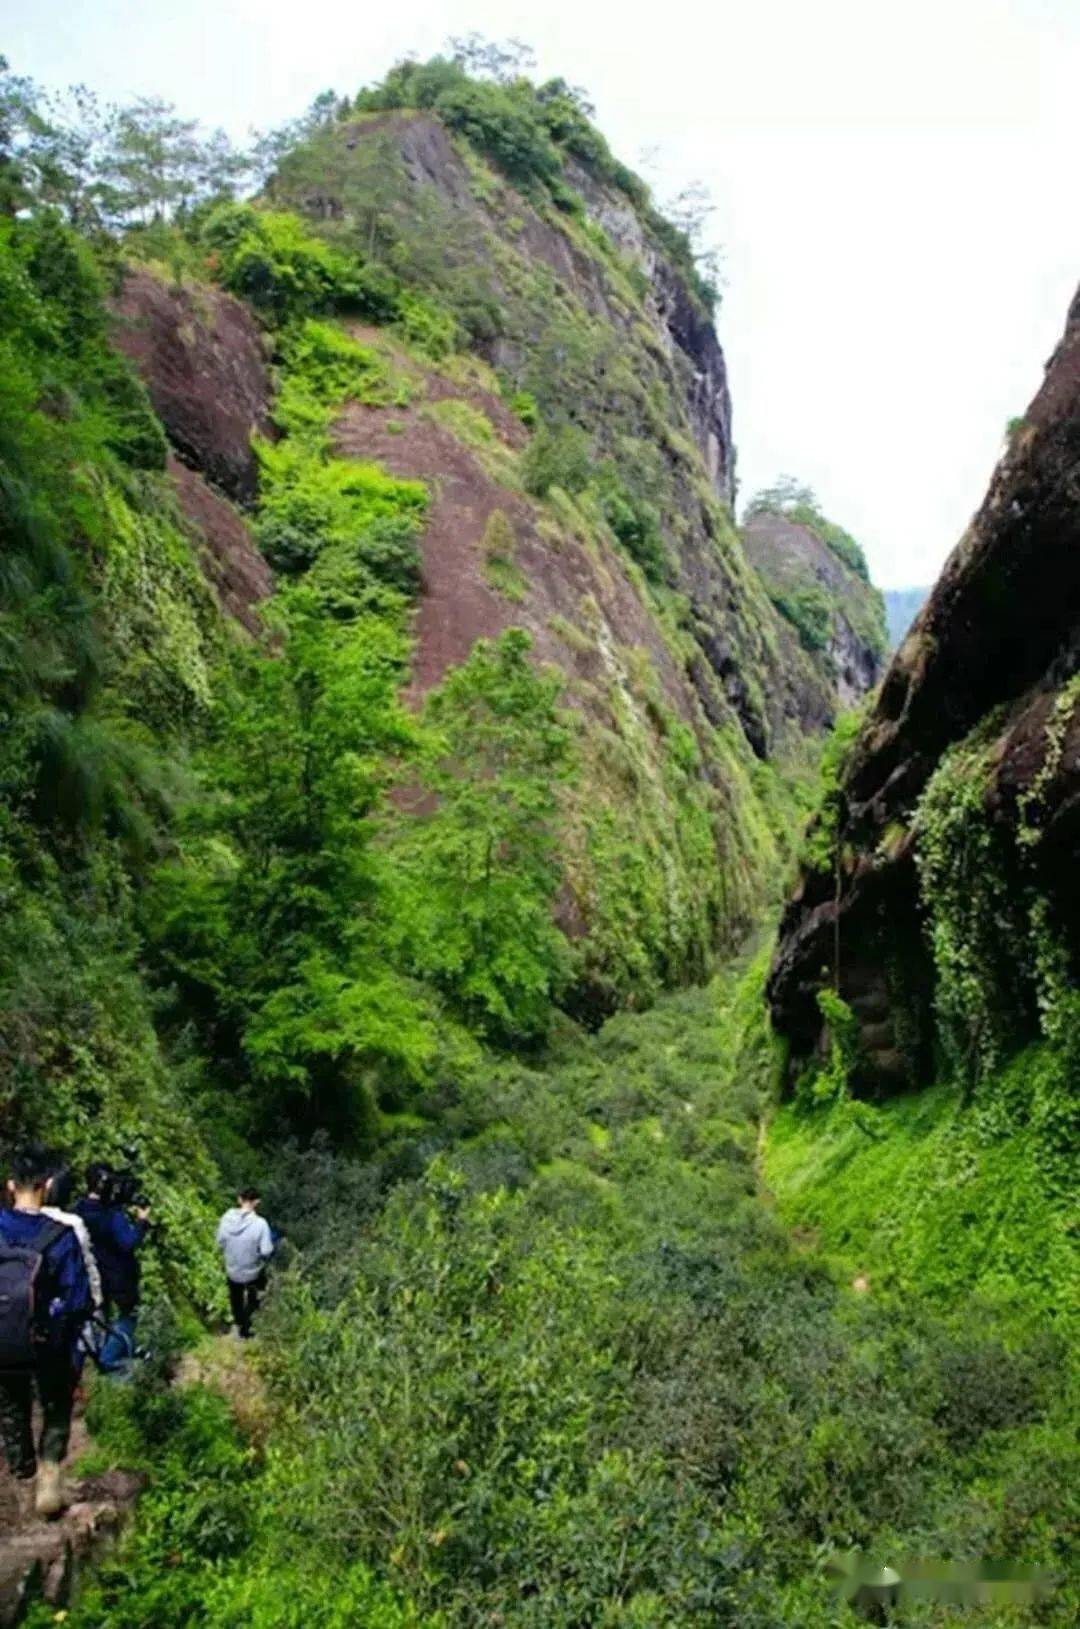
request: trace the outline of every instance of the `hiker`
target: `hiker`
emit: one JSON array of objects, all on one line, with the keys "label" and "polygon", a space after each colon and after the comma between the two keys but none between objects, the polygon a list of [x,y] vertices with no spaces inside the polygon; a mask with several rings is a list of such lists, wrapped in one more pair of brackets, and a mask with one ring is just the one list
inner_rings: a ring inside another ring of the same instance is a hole
[{"label": "hiker", "polygon": [[239,1193],[236,1206],[226,1211],[220,1221],[215,1240],[223,1252],[235,1335],[243,1339],[251,1338],[253,1318],[266,1285],[266,1267],[275,1249],[269,1224],[256,1212],[261,1198],[256,1188],[246,1188]]},{"label": "hiker", "polygon": [[[25,1489],[35,1484],[34,1505],[39,1516],[56,1518],[69,1502],[63,1478],[63,1461],[67,1455],[76,1382],[75,1352],[81,1328],[92,1308],[91,1288],[78,1238],[73,1228],[43,1213],[56,1160],[39,1147],[29,1146],[14,1157],[6,1187],[11,1208],[0,1210],[0,1438],[12,1477]],[[35,1388],[42,1409],[42,1428],[36,1449],[33,1434],[33,1404]]]},{"label": "hiker", "polygon": [[135,1204],[133,1221],[116,1192],[111,1166],[95,1161],[87,1169],[87,1196],[73,1207],[86,1225],[100,1270],[106,1311],[109,1327],[98,1354],[98,1366],[105,1372],[124,1370],[135,1354],[135,1334],[140,1292],[140,1273],[139,1252],[149,1227],[149,1208],[143,1205]]},{"label": "hiker", "polygon": [[105,1322],[105,1304],[100,1272],[88,1230],[81,1216],[68,1208],[73,1184],[70,1168],[66,1165],[59,1165],[51,1174],[48,1192],[48,1203],[42,1206],[42,1214],[71,1228],[78,1240],[90,1287],[91,1299],[90,1317],[83,1329],[75,1353],[76,1374],[80,1378],[87,1354],[98,1351]]}]

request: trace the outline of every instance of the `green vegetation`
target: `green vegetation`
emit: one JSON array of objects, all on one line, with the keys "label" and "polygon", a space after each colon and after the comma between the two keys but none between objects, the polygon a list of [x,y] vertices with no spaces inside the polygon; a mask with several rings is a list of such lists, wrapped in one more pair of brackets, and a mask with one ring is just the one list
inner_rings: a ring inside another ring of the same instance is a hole
[{"label": "green vegetation", "polygon": [[773,513],[782,515],[814,532],[837,556],[851,570],[865,581],[869,582],[869,573],[864,553],[853,537],[822,514],[813,491],[797,482],[791,477],[783,477],[772,487],[761,491],[747,504],[747,519],[756,513]]},{"label": "green vegetation", "polygon": [[52,215],[0,224],[0,499],[4,547],[0,579],[0,711],[5,719],[0,754],[0,888],[4,900],[0,950],[0,1128],[5,1144],[28,1119],[81,1160],[140,1135],[147,1175],[168,1193],[151,1276],[188,1302],[216,1307],[219,1292],[204,1234],[210,1219],[205,1189],[214,1169],[184,1111],[161,1053],[138,968],[137,885],[157,851],[184,777],[175,746],[206,717],[213,666],[223,638],[218,616],[158,472],[165,443],[141,385],[107,344],[101,273],[88,249]]},{"label": "green vegetation", "polygon": [[840,716],[821,753],[818,807],[808,828],[801,858],[803,865],[812,870],[831,872],[838,862],[838,837],[842,808],[842,779],[863,720],[863,713],[857,709]]},{"label": "green vegetation", "polygon": [[392,69],[380,86],[359,92],[355,105],[359,112],[411,109],[431,110],[523,190],[545,190],[559,209],[580,214],[582,203],[564,178],[565,157],[576,159],[599,179],[613,185],[627,196],[686,276],[697,299],[710,311],[719,297],[710,264],[702,267],[691,234],[653,209],[645,184],[615,158],[590,118],[592,110],[582,92],[559,78],[537,86],[510,63],[495,66],[483,51],[458,50],[450,57],[436,57],[423,64],[409,60]]},{"label": "green vegetation", "polygon": [[[983,797],[991,726],[943,762],[917,814],[944,1053],[958,1080],[878,1108],[851,1100],[857,1026],[839,994],[822,994],[829,1054],[772,1120],[782,1062],[762,1001],[772,934],[807,810],[806,784],[774,761],[765,689],[779,627],[704,471],[685,405],[685,378],[647,324],[643,288],[568,184],[570,158],[633,205],[645,230],[692,276],[690,251],[594,131],[581,92],[466,44],[450,58],[401,67],[358,105],[324,99],[273,151],[269,194],[238,205],[221,176],[192,190],[164,111],[121,126],[141,190],[87,218],[88,236],[46,206],[49,126],[24,82],[3,82],[0,177],[21,212],[0,221],[0,1141],[39,1133],[80,1161],[137,1143],[159,1224],[147,1249],[147,1332],[157,1356],[130,1387],[92,1388],[92,1464],[143,1467],[151,1481],[133,1524],[67,1610],[70,1629],[367,1624],[392,1628],[853,1624],[827,1577],[833,1551],[1017,1556],[1065,1572],[1075,1407],[1060,1346],[1077,1313],[1068,1206],[1076,1152],[1076,1024],[1069,965],[1044,899],[1003,888],[1006,862]],[[107,290],[123,252],[152,254],[192,281],[210,273],[259,312],[275,374],[275,439],[258,441],[259,491],[248,520],[278,579],[259,634],[244,638],[221,616],[163,473],[166,443],[143,388],[108,343]],[[398,425],[456,438],[508,493],[479,538],[477,568],[508,602],[529,598],[514,526],[521,510],[553,549],[574,547],[589,589],[547,623],[580,660],[572,674],[543,669],[522,628],[477,644],[412,711],[405,704],[428,486],[339,453],[333,426],[345,403],[408,414]],[[204,1335],[223,1308],[211,1224],[228,1185],[257,1179],[289,1242],[252,1357]],[[435,109],[486,212],[456,231],[377,141],[349,172],[340,136],[378,112]],[[584,256],[613,315],[603,319],[499,226],[524,215]],[[502,391],[530,438],[464,398],[483,372],[454,348],[499,334],[515,366]],[[809,862],[836,866],[848,720],[828,746]],[[1041,843],[1042,795],[1061,762],[1072,691],[1049,721],[1044,770],[1022,806],[1020,862]],[[789,508],[863,582],[853,543],[792,494]],[[710,624],[682,574],[688,549],[730,606]],[[294,213],[316,166],[336,207],[317,223]],[[72,219],[96,196],[66,160],[58,200]],[[1033,1622],[1075,1622],[1075,1586],[1062,1583]],[[809,641],[822,638],[822,608],[803,600],[785,610]],[[340,324],[352,316],[393,335],[363,344]],[[147,193],[150,136],[169,159]],[[907,1616],[917,1626],[956,1621],[928,1604]],[[615,638],[623,611],[642,647]]]},{"label": "green vegetation", "polygon": [[992,1074],[1034,1029],[1056,1042],[1075,1024],[1076,1006],[1070,949],[1048,906],[1029,875],[1028,860],[1041,835],[1038,820],[1041,792],[1059,766],[1065,728],[1076,705],[1080,682],[1073,680],[1061,690],[1047,726],[1043,768],[1021,802],[1016,830],[993,820],[988,804],[989,783],[998,748],[1002,720],[993,714],[944,756],[921,798],[916,817],[920,886],[927,912],[935,975],[935,1002],[941,1044],[956,1079],[969,1087]]},{"label": "green vegetation", "polygon": [[809,579],[785,549],[771,546],[767,537],[759,540],[754,552],[754,561],[766,584],[773,604],[795,629],[803,648],[811,653],[826,649],[841,618],[876,659],[882,662],[890,646],[884,598],[871,584],[865,555],[856,540],[822,513],[813,491],[790,477],[782,477],[773,487],[762,490],[747,505],[743,524],[751,523],[755,516],[776,515],[806,530],[826,546],[843,569],[839,587],[830,590],[820,579],[820,570]]},{"label": "green vegetation", "polygon": [[1070,1049],[1037,1042],[985,1077],[965,1104],[950,1081],[872,1108],[841,1099],[821,1108],[789,1103],[770,1127],[765,1169],[783,1220],[832,1258],[838,1272],[867,1276],[871,1292],[911,1309],[933,1307],[948,1332],[946,1382],[957,1412],[947,1432],[959,1456],[958,1472],[968,1483],[968,1520],[982,1527],[981,1552],[1039,1558],[1058,1579],[1051,1605],[1035,1615],[993,1618],[993,1622],[1068,1622],[1078,1608],[1075,1563],[1065,1536],[1075,1522],[1077,1378],[1075,1359],[1077,1260],[1071,1212],[1077,1146],[1068,1110],[1077,1063]]},{"label": "green vegetation", "polygon": [[[497,1614],[506,1625],[858,1623],[834,1598],[826,1562],[840,1550],[1017,1555],[1064,1568],[1072,1446],[1057,1385],[1061,1341],[1027,1317],[1013,1339],[990,1318],[975,1327],[954,1315],[958,1282],[986,1292],[1012,1252],[1040,1252],[1038,1224],[1006,1240],[992,1226],[994,1171],[961,1198],[938,1099],[884,1111],[876,1142],[828,1112],[784,1111],[770,1133],[767,1166],[785,1217],[816,1218],[823,1203],[854,1233],[842,1257],[873,1274],[871,1294],[858,1295],[788,1234],[758,1193],[754,1156],[779,1061],[761,1017],[768,949],[709,989],[667,998],[648,1014],[617,1016],[592,1041],[565,1025],[541,1059],[464,1060],[417,1106],[422,1119],[362,1168],[333,1154],[324,1140],[276,1159],[268,1179],[293,1217],[296,1254],[264,1318],[257,1382],[239,1370],[225,1383],[244,1419],[260,1386],[254,1438],[240,1438],[218,1399],[202,1391],[109,1393],[94,1404],[102,1455],[124,1463],[153,1454],[155,1481],[135,1528],[68,1617],[75,1629],[238,1619],[242,1606],[270,1625],[301,1604],[315,1624],[347,1623],[346,1605],[377,1623],[463,1625]],[[1065,1626],[1077,1602],[1062,1582],[1036,1621]],[[1047,1302],[1066,1287],[1062,1261],[1043,1261]],[[951,1239],[973,1200],[981,1215],[958,1252]],[[909,1613],[919,1626],[953,1621],[929,1604]],[[902,1269],[895,1295],[877,1281],[888,1257]],[[874,1222],[887,1178],[891,1223],[882,1236]],[[1004,1607],[984,1618],[998,1629],[1027,1620]],[[940,1168],[925,1182],[928,1133]]]},{"label": "green vegetation", "polygon": [[[117,1558],[108,1560],[80,1595],[73,1620],[103,1629],[178,1629],[193,1622],[193,1614],[223,1629],[351,1629],[358,1621],[375,1629],[424,1629],[424,1624],[361,1564],[344,1566],[329,1593],[317,1559],[296,1547],[283,1550],[283,1534],[267,1516],[271,1478],[267,1462],[242,1435],[223,1396],[205,1386],[194,1386],[179,1394],[153,1374],[141,1376],[134,1387],[97,1387],[89,1415],[96,1439],[91,1469],[118,1465],[146,1470],[153,1486],[140,1504],[138,1529]],[[42,1629],[57,1622],[55,1609],[36,1603],[24,1619],[29,1629]]]},{"label": "green vegetation", "polygon": [[516,538],[511,524],[503,510],[496,510],[492,514],[485,528],[481,546],[484,552],[484,576],[489,585],[509,600],[517,602],[526,600],[528,587],[527,580],[516,563]]},{"label": "green vegetation", "polygon": [[833,632],[833,606],[828,596],[819,588],[807,587],[788,593],[781,591],[770,591],[770,599],[779,611],[794,627],[805,650],[813,652],[827,648]]},{"label": "green vegetation", "polygon": [[366,263],[358,254],[342,254],[308,231],[296,216],[243,204],[222,204],[206,218],[200,236],[209,253],[209,268],[227,288],[247,300],[270,321],[277,323],[328,312],[350,313],[377,322],[396,323],[407,340],[434,357],[443,356],[455,347],[456,327],[453,317],[430,300],[408,288],[384,266]]}]

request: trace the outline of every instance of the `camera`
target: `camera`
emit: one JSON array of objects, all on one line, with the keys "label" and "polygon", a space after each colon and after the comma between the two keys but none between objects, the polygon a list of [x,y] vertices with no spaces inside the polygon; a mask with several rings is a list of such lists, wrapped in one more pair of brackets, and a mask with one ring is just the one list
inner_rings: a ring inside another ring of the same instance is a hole
[{"label": "camera", "polygon": [[142,1180],[138,1170],[138,1151],[134,1146],[123,1149],[123,1154],[129,1164],[127,1169],[108,1169],[104,1182],[101,1196],[104,1204],[123,1207],[148,1208],[150,1201],[143,1188]]},{"label": "camera", "polygon": [[130,1170],[110,1171],[102,1198],[107,1205],[141,1208],[149,1207],[149,1197],[143,1192],[141,1181],[137,1172]]}]

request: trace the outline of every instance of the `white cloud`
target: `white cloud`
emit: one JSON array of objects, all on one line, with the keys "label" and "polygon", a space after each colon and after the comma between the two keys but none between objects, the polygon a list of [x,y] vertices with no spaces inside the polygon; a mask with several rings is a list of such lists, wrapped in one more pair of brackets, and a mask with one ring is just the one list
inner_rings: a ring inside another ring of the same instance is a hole
[{"label": "white cloud", "polygon": [[17,68],[53,85],[81,80],[114,97],[155,91],[239,135],[293,115],[326,85],[352,91],[406,51],[429,53],[450,33],[518,34],[536,47],[542,69],[590,86],[606,133],[628,162],[655,146],[673,190],[691,176],[707,180],[715,195],[728,285],[719,323],[731,370],[743,492],[789,470],[816,486],[825,505],[865,543],[877,580],[895,586],[934,575],[985,490],[1006,423],[1032,396],[1080,273],[1080,217],[1074,207],[1074,159],[1080,134],[1080,8],[1056,0],[724,0],[714,4],[551,0],[545,8],[495,0],[405,0],[393,9],[314,0],[187,0],[183,8],[141,1],[7,0],[5,50]]}]

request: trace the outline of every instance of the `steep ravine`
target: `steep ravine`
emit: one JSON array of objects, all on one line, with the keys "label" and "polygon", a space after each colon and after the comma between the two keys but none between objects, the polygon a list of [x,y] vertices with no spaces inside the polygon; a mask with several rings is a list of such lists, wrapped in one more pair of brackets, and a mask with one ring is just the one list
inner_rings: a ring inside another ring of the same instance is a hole
[{"label": "steep ravine", "polygon": [[[444,59],[399,64],[381,85],[319,104],[293,131],[255,200],[213,196],[149,227],[137,215],[89,237],[59,218],[27,169],[19,210],[0,217],[0,509],[5,539],[0,636],[0,1144],[40,1137],[71,1161],[134,1161],[153,1202],[140,1335],[153,1354],[127,1385],[90,1379],[88,1476],[146,1478],[130,1528],[77,1581],[27,1605],[27,1629],[348,1629],[774,1629],[861,1621],[835,1594],[838,1557],[1018,1558],[1048,1579],[1037,1606],[990,1602],[989,1629],[1077,1621],[1069,1567],[1076,1418],[1065,1346],[1075,1308],[1070,1198],[1076,1026],[1068,948],[1073,754],[1074,324],[980,517],[888,676],[847,766],[829,727],[880,678],[882,611],[856,543],[809,506],[735,526],[733,411],[703,269],[563,83],[479,77]],[[233,1192],[252,1182],[285,1239],[253,1347],[228,1341],[214,1222]],[[822,804],[799,901],[790,904],[766,1007],[773,932],[815,797]],[[954,1622],[953,1608],[923,1598],[904,1607],[917,1629]],[[915,899],[936,902],[933,966]],[[56,1557],[66,1528],[21,1532]]]}]

